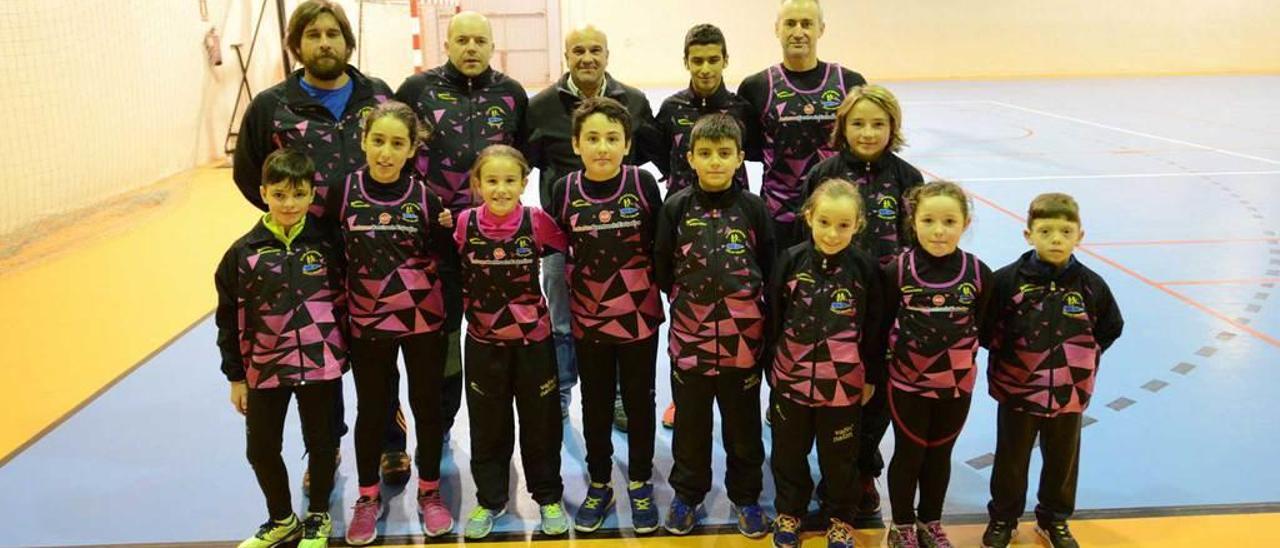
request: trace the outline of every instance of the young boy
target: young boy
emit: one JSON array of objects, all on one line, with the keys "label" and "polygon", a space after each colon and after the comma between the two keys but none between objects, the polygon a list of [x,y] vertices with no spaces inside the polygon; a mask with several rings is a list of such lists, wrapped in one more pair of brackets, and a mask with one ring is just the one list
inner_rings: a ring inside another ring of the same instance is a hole
[{"label": "young boy", "polygon": [[[306,214],[313,197],[314,164],[302,152],[287,148],[274,151],[265,159],[260,193],[269,211],[249,232],[234,243],[222,258],[215,276],[218,299],[216,321],[223,373],[230,382],[230,398],[234,408],[246,417],[247,454],[267,502],[269,517],[254,536],[239,544],[241,548],[263,548],[298,539],[303,548],[324,548],[332,529],[328,508],[333,483],[337,441],[333,425],[335,402],[343,398],[338,380],[348,367],[342,256],[330,232],[315,218]],[[290,398],[296,394],[311,478],[308,516],[301,521],[293,514],[286,468],[280,454],[284,423]]]},{"label": "young boy", "polygon": [[738,122],[728,115],[714,114],[701,118],[692,129],[690,150],[686,157],[699,178],[697,184],[675,193],[662,207],[655,247],[658,283],[670,300],[671,324],[668,343],[672,366],[672,391],[677,409],[673,439],[673,465],[669,480],[675,492],[664,527],[674,535],[688,534],[698,522],[698,507],[711,487],[713,403],[718,401],[722,422],[722,439],[727,455],[726,487],[742,534],[754,539],[766,534],[769,520],[757,502],[762,486],[763,445],[761,439],[760,395],[761,373],[758,363],[762,349],[765,307],[763,290],[775,251],[768,213],[762,200],[733,184],[733,175],[743,161],[742,134]]},{"label": "young boy", "polygon": [[654,275],[654,235],[662,198],[655,179],[647,171],[621,164],[631,145],[632,116],[623,104],[606,96],[584,99],[572,114],[572,145],[585,167],[554,182],[549,212],[567,234],[571,324],[581,384],[584,429],[590,485],[575,520],[575,530],[592,533],[602,525],[615,501],[611,485],[613,450],[610,423],[619,386],[628,424],[628,491],[636,533],[656,531],[659,521],[651,482],[655,429],[654,389],[659,327],[664,319],[661,297]]},{"label": "young boy", "polygon": [[1089,404],[1101,355],[1121,334],[1124,321],[1109,288],[1100,276],[1079,262],[1072,253],[1083,237],[1078,206],[1073,197],[1058,192],[1038,195],[1031,203],[1024,238],[1034,249],[994,274],[992,306],[982,331],[983,344],[990,349],[988,375],[991,395],[999,402],[996,452],[991,482],[990,521],[983,535],[984,547],[1008,547],[1025,504],[1030,454],[1038,435],[1044,460],[1036,509],[1037,531],[1056,548],[1078,546],[1065,521],[1074,513],[1082,415]]},{"label": "young boy", "polygon": [[[714,25],[698,24],[688,30],[684,42],[684,65],[690,75],[689,87],[676,93],[664,100],[657,115],[656,120],[669,156],[654,163],[666,171],[668,195],[672,194],[695,183],[696,176],[686,156],[690,148],[689,136],[693,125],[702,116],[714,113],[726,113],[744,125],[748,104],[726,88],[723,82],[723,72],[728,62],[727,45],[722,31]],[[747,179],[745,167],[739,166],[734,175],[734,184],[746,189]]]}]

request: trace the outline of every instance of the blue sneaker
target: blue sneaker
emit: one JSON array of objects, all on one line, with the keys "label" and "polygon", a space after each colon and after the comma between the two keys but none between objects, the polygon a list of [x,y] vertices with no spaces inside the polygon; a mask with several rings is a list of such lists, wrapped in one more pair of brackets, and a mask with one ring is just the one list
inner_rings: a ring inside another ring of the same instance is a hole
[{"label": "blue sneaker", "polygon": [[630,501],[634,531],[638,534],[646,534],[655,531],[659,525],[659,515],[653,499],[653,485],[649,482],[633,482],[629,485],[628,494]]},{"label": "blue sneaker", "polygon": [[670,533],[674,535],[685,535],[691,532],[698,522],[698,506],[686,504],[678,495],[673,498],[666,518],[665,529]]},{"label": "blue sneaker", "polygon": [[748,538],[755,539],[764,537],[769,531],[768,525],[769,519],[763,509],[757,504],[741,506],[734,505],[733,509],[737,519],[737,527],[740,533]]},{"label": "blue sneaker", "polygon": [[800,518],[780,513],[773,522],[772,533],[772,541],[775,548],[794,548],[800,545],[799,533],[801,522]]},{"label": "blue sneaker", "polygon": [[855,541],[854,530],[852,526],[838,519],[832,518],[826,533],[827,548],[855,548]]},{"label": "blue sneaker", "polygon": [[608,484],[602,484],[593,482],[589,486],[585,499],[581,505],[575,519],[574,527],[576,531],[588,533],[593,532],[601,527],[615,502],[613,490]]}]

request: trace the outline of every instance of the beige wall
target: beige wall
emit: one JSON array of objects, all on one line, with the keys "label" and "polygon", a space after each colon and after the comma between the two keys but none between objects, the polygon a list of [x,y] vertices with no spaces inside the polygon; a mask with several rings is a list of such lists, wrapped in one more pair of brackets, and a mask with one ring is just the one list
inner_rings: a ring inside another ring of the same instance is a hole
[{"label": "beige wall", "polygon": [[[1280,2],[1265,0],[910,0],[895,1],[828,0],[823,3],[828,27],[819,47],[820,58],[844,63],[874,80],[903,79],[994,78],[1040,76],[1280,72]],[[781,58],[772,29],[778,0],[648,0],[644,1],[562,0],[565,29],[590,22],[608,33],[611,49],[610,72],[628,83],[644,86],[682,85],[687,79],[680,66],[683,33],[694,24],[709,21],[726,32],[731,61],[726,78],[733,84]]]},{"label": "beige wall", "polygon": [[[0,143],[0,196],[0,236],[41,228],[40,220],[84,208],[190,168],[220,159],[240,77],[230,43],[248,43],[261,0],[207,0],[209,21],[201,21],[198,0],[131,1],[3,0],[0,4],[0,71],[7,79],[0,94],[7,111]],[[984,0],[826,1],[827,33],[820,45],[820,57],[850,65],[871,79],[1011,77],[1049,75],[1148,74],[1280,71],[1280,43],[1272,30],[1280,21],[1280,3],[1273,0]],[[680,86],[687,80],[680,66],[682,35],[695,22],[714,22],[727,32],[731,57],[728,79],[734,86],[742,77],[778,60],[778,46],[771,32],[777,0],[538,0],[565,30],[590,21],[611,37],[611,72],[628,83],[644,86]],[[363,42],[354,60],[366,71],[398,87],[417,61],[409,44],[417,23],[409,18],[406,0],[366,0]],[[282,75],[274,2],[270,2],[250,72],[255,93],[279,81]],[[213,68],[206,63],[201,37],[212,24],[223,33],[223,65]],[[360,25],[358,0],[340,0],[356,25]],[[552,69],[560,63],[560,43],[551,42]]]}]

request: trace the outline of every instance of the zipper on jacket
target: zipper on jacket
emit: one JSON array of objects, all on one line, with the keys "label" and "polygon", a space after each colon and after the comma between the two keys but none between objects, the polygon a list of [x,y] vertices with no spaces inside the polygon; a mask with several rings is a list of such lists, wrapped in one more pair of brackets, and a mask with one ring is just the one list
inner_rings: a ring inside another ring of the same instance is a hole
[{"label": "zipper on jacket", "polygon": [[[812,338],[814,346],[818,345],[819,323],[816,319],[822,312],[823,307],[814,305],[819,304],[819,295],[825,294],[825,291],[816,291],[821,286],[818,282],[819,276],[823,276],[822,280],[825,281],[825,273],[827,265],[827,259],[824,255],[821,259],[821,269],[816,274],[814,283],[815,293],[814,297],[811,301],[811,313],[815,319],[812,327],[813,331]],[[817,352],[811,352],[811,367],[809,389],[809,403],[814,405],[814,388],[817,378],[816,371],[817,369],[815,356]]]},{"label": "zipper on jacket", "polygon": [[[285,254],[286,267],[288,272],[287,279],[290,285],[289,290],[295,294],[295,306],[302,306],[300,297],[301,285],[297,279],[296,261],[294,259],[294,253],[291,244],[286,244],[286,256]],[[295,342],[297,350],[298,364],[300,375],[299,385],[305,385],[306,381],[306,370],[303,352],[303,347],[300,334],[300,328],[295,327]]]},{"label": "zipper on jacket", "polygon": [[[723,252],[720,240],[720,225],[719,221],[721,217],[720,210],[712,208],[709,212],[712,220],[712,233],[713,244],[712,248],[718,256]],[[713,314],[712,318],[715,323],[715,333],[716,347],[720,347],[721,339],[719,330],[720,322],[717,315]],[[718,307],[723,303],[725,296],[722,285],[717,282],[718,292],[716,301]],[[717,275],[712,279],[719,279],[723,269],[719,268],[721,260],[712,260],[712,264],[716,265]],[[721,356],[717,350],[716,354],[715,367],[718,375],[721,361]]]}]

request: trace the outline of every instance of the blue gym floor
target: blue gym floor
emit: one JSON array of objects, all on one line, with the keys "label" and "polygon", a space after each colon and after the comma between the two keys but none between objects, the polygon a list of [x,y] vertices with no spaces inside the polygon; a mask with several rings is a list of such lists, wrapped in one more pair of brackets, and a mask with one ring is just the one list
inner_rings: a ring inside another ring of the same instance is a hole
[{"label": "blue gym floor", "polygon": [[[956,179],[975,195],[975,220],[962,245],[997,269],[1028,248],[1020,235],[1027,203],[1037,193],[1064,190],[1080,200],[1086,237],[1077,257],[1108,280],[1128,321],[1124,335],[1105,356],[1083,437],[1079,494],[1080,509],[1148,509],[1280,502],[1280,428],[1274,401],[1280,378],[1280,235],[1280,77],[1183,77],[1177,78],[908,83],[891,84],[903,104],[908,146],[902,155],[933,178]],[[0,543],[11,546],[228,541],[243,538],[265,517],[265,506],[244,455],[243,421],[229,406],[218,362],[212,318],[206,317],[135,371],[0,467]],[[983,514],[995,434],[994,407],[982,379],[955,452],[947,515]],[[473,485],[467,472],[469,433],[464,408],[444,459],[445,496],[457,517],[475,507]],[[577,392],[573,414],[564,427],[563,469],[566,505],[574,513],[587,485]],[[339,535],[356,493],[351,435],[343,439],[339,482],[331,501]],[[391,499],[383,535],[419,534],[411,489]],[[498,523],[499,532],[533,531],[538,511],[520,483],[512,486],[512,513]],[[716,487],[707,499],[707,524],[728,523],[730,510],[722,486],[723,454],[717,445]],[[670,431],[658,432],[655,478],[662,508],[669,501]],[[299,484],[304,463],[296,414],[291,414],[285,450],[293,485]],[[625,483],[625,435],[615,440],[615,486]],[[670,400],[664,356],[657,376],[659,413]],[[347,424],[354,424],[354,386],[347,378]],[[625,503],[605,526],[631,525]],[[208,279],[192,281],[192,291],[213,291]],[[772,504],[772,484],[767,473],[762,503]],[[656,108],[669,89],[649,93]],[[759,165],[752,165],[753,187],[759,185]],[[881,446],[889,458],[893,434]],[[306,508],[299,489],[294,507]],[[531,185],[525,203],[537,202]]]}]

